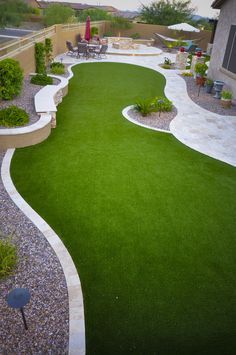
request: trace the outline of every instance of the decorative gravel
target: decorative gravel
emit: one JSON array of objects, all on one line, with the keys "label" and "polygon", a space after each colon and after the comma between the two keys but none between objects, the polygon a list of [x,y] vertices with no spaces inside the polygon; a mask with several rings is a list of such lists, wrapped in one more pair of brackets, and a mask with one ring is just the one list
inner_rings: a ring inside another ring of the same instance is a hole
[{"label": "decorative gravel", "polygon": [[181,76],[185,81],[186,82],[188,94],[193,101],[200,106],[205,109],[220,115],[231,115],[236,116],[236,102],[234,101],[232,106],[230,109],[226,109],[221,106],[220,100],[213,97],[214,93],[210,94],[206,93],[205,88],[206,87],[201,87],[199,97],[198,95],[198,91],[199,87],[197,86],[193,77],[187,77]]},{"label": "decorative gravel", "polygon": [[[58,260],[53,250],[43,235],[32,223],[18,208],[11,200],[4,188],[0,177],[0,229],[4,234],[8,234],[15,230],[15,235],[12,240],[18,246],[18,263],[17,268],[11,276],[5,279],[0,279],[0,354],[68,354],[69,320],[68,297],[66,283],[62,269]],[[31,295],[31,299],[29,304],[25,308],[25,314],[29,329],[25,331],[20,312],[9,307],[6,302],[6,297],[9,292],[16,287],[29,288]],[[0,164],[3,158],[4,153],[0,151]]]},{"label": "decorative gravel", "polygon": [[[20,95],[12,100],[1,100],[0,102],[0,106],[1,108],[5,108],[11,106],[11,105],[15,105],[23,109],[29,114],[29,119],[30,117],[29,123],[26,125],[30,125],[34,123],[38,120],[39,120],[39,117],[35,111],[34,102],[34,97],[36,94],[43,86],[35,85],[30,83],[30,78],[29,76],[24,79],[23,87]],[[0,126],[0,128],[5,128],[7,127]]]},{"label": "decorative gravel", "polygon": [[169,128],[170,123],[177,114],[177,110],[174,106],[172,112],[162,112],[160,117],[159,118],[159,113],[154,112],[144,118],[139,112],[134,109],[133,108],[128,111],[128,115],[133,119],[140,123],[148,125],[148,126],[164,130],[166,130],[170,131],[170,126]]}]

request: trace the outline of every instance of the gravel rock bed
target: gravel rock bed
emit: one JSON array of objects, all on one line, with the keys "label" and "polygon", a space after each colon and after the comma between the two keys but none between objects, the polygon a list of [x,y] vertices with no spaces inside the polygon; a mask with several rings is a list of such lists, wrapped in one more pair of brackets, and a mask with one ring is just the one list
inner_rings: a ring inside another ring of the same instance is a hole
[{"label": "gravel rock bed", "polygon": [[[51,247],[43,235],[23,213],[17,207],[10,198],[5,190],[0,177],[0,229],[3,233],[8,234],[15,230],[13,241],[18,246],[18,263],[16,271],[10,277],[0,280],[0,354],[64,354],[68,353],[69,328],[69,320],[68,297],[67,289],[63,271],[57,258]],[[25,314],[29,329],[25,331],[20,312],[9,308],[6,302],[6,296],[12,289],[17,287],[29,288],[31,295],[30,303],[25,308]],[[4,156],[4,152],[0,152],[0,165]]]},{"label": "gravel rock bed", "polygon": [[197,86],[193,77],[187,77],[181,76],[185,81],[187,86],[187,90],[188,94],[193,101],[200,106],[205,109],[217,114],[221,115],[225,115],[230,116],[228,115],[236,116],[236,103],[234,100],[232,107],[229,109],[224,109],[221,105],[220,100],[213,98],[214,93],[210,94],[206,93],[204,86],[200,89],[200,93],[198,98],[198,86]]},{"label": "gravel rock bed", "polygon": [[[34,102],[34,97],[36,94],[43,86],[35,85],[30,83],[30,78],[28,75],[24,80],[22,90],[20,95],[12,100],[1,100],[0,102],[0,106],[1,108],[5,108],[11,106],[11,105],[15,105],[25,110],[29,115],[29,123],[26,125],[30,125],[34,123],[39,120],[39,117],[35,111]],[[7,127],[0,126],[0,128],[5,128]]]},{"label": "gravel rock bed", "polygon": [[154,112],[149,115],[145,117],[144,117],[137,111],[133,108],[128,111],[128,115],[133,119],[136,121],[149,126],[152,127],[165,130],[170,131],[170,126],[169,128],[170,123],[174,118],[177,114],[177,110],[174,106],[172,112],[162,112],[160,117],[159,118],[159,113]]}]

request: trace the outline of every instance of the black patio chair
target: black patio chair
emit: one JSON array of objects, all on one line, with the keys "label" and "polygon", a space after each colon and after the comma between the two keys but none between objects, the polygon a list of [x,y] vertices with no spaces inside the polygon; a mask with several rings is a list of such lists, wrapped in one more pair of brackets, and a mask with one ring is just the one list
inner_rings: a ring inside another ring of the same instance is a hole
[{"label": "black patio chair", "polygon": [[82,57],[87,59],[89,54],[88,52],[88,48],[86,47],[88,47],[87,43],[83,43],[79,42],[78,44],[77,53],[77,57],[80,57],[78,58]]},{"label": "black patio chair", "polygon": [[106,57],[106,53],[108,48],[108,45],[103,44],[99,50],[95,50],[94,52],[95,54],[95,58],[100,59],[103,57],[104,58]]},{"label": "black patio chair", "polygon": [[75,47],[73,47],[72,43],[70,41],[66,41],[66,45],[68,50],[66,54],[66,55],[70,55],[72,56],[77,55],[77,48]]}]

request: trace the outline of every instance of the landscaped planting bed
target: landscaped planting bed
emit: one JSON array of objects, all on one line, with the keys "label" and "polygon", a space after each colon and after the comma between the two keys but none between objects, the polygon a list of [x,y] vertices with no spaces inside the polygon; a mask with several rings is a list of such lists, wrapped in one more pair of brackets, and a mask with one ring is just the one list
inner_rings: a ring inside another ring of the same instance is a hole
[{"label": "landscaped planting bed", "polygon": [[70,83],[68,95],[58,107],[57,128],[46,141],[36,146],[17,150],[14,156],[11,171],[16,188],[32,206],[52,227],[63,240],[71,254],[79,272],[84,295],[87,354],[233,354],[236,350],[235,329],[236,307],[235,282],[236,264],[235,258],[236,244],[235,232],[236,188],[236,172],[234,168],[190,149],[168,134],[151,131],[128,122],[122,115],[123,108],[133,104],[140,98],[162,96],[166,79],[160,74],[149,69],[125,64],[105,63],[87,63],[73,67],[74,77]]}]

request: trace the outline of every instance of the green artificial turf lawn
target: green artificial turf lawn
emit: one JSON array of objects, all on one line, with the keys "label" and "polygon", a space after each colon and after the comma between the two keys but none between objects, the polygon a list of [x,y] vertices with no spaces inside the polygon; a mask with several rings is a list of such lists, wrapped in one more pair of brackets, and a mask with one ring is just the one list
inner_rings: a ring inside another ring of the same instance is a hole
[{"label": "green artificial turf lawn", "polygon": [[145,68],[125,64],[105,63],[88,63],[73,67],[74,77],[70,82],[69,93],[60,104],[57,115],[58,125],[46,141],[33,147],[17,150],[13,159],[11,171],[15,185],[24,197],[55,230],[63,240],[74,260],[81,279],[84,297],[85,310],[87,354],[113,355],[118,354],[236,354],[236,243],[235,236],[236,184],[236,169],[189,149],[170,135],[153,131],[134,125],[123,118],[121,112],[124,107],[134,103],[137,98],[150,97],[163,94],[165,79],[158,73]]}]

